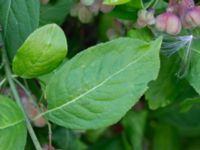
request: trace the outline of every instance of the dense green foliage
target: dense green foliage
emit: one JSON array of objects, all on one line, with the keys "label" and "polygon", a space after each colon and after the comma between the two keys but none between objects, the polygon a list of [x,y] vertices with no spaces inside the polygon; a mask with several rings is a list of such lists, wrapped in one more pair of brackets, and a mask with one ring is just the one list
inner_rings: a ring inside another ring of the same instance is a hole
[{"label": "dense green foliage", "polygon": [[[71,150],[193,150],[199,150],[200,146],[200,48],[199,30],[200,24],[196,18],[200,17],[200,11],[191,0],[182,0],[178,2],[174,0],[130,0],[17,0],[0,0],[0,24],[1,28],[0,35],[0,116],[0,150],[52,150],[56,149]],[[179,15],[179,9],[174,10],[180,6],[184,12],[184,16]],[[160,23],[160,17],[165,19]]]}]

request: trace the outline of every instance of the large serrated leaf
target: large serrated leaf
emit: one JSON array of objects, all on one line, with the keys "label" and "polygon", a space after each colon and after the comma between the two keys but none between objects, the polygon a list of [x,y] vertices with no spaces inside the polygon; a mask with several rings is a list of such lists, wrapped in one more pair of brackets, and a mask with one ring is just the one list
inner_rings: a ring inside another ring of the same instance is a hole
[{"label": "large serrated leaf", "polygon": [[26,140],[26,133],[27,135],[25,124],[23,115],[21,111],[16,104],[15,102],[10,99],[4,96],[0,95],[0,137],[0,150],[23,150],[25,146]]},{"label": "large serrated leaf", "polygon": [[22,46],[21,46],[13,60],[13,71],[18,75],[24,78],[32,78],[48,73],[57,67],[64,59],[67,53],[67,44],[66,39],[64,33],[61,29],[60,27],[55,24],[50,24],[42,27],[38,29],[29,36]]},{"label": "large serrated leaf", "polygon": [[147,90],[149,81],[156,79],[159,69],[159,51],[161,43],[161,39],[160,38],[153,42],[149,43],[139,40],[128,38],[121,38],[92,47],[82,52],[66,63],[55,73],[55,75],[48,85],[46,91],[48,102],[48,110],[43,115],[56,124],[67,127],[72,128],[84,129],[97,128],[107,126],[117,122],[139,99],[144,93]]},{"label": "large serrated leaf", "polygon": [[39,21],[39,0],[0,0],[0,24],[2,25],[3,29],[3,36],[6,48],[11,59],[13,58],[17,50],[21,45],[30,33],[38,27]]}]

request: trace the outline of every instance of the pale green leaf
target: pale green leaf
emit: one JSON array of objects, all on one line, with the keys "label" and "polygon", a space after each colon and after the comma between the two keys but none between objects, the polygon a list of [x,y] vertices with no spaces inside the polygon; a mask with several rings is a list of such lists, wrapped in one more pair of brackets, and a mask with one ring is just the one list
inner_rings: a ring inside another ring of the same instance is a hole
[{"label": "pale green leaf", "polygon": [[4,96],[0,95],[0,137],[0,150],[23,150],[25,146],[26,140],[26,129],[23,115],[21,111],[14,101]]},{"label": "pale green leaf", "polygon": [[132,0],[104,0],[103,3],[103,4],[110,5],[119,5],[127,3],[131,1]]},{"label": "pale green leaf", "polygon": [[135,104],[148,88],[147,84],[152,80],[156,79],[159,69],[159,51],[161,43],[161,37],[153,42],[149,43],[140,40],[128,38],[120,38],[115,40],[92,47],[80,53],[63,65],[55,74],[53,78],[47,86],[46,92],[48,101],[48,110],[43,115],[56,124],[67,127],[72,128],[87,129],[104,127],[110,125],[119,121],[131,107]]},{"label": "pale green leaf", "polygon": [[128,31],[128,36],[134,38],[147,41],[151,41],[153,38],[152,32],[147,28],[144,28],[140,29],[133,29]]},{"label": "pale green leaf", "polygon": [[64,59],[67,53],[67,44],[66,39],[64,33],[61,29],[60,27],[55,24],[50,24],[42,27],[38,29],[30,35],[18,51],[13,61],[13,69],[14,73],[24,78],[32,78],[48,73],[57,67]]},{"label": "pale green leaf", "polygon": [[38,27],[39,21],[39,0],[0,0],[0,24],[2,25],[3,29],[3,37],[5,44],[7,50],[10,58],[12,59],[17,51],[17,50],[21,45],[30,33]]}]

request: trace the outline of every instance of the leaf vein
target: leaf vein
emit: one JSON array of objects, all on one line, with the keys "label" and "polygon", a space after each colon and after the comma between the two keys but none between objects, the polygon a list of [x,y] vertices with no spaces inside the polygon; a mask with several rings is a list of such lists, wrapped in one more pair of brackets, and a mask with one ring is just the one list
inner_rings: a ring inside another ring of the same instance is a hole
[{"label": "leaf vein", "polygon": [[63,108],[64,107],[70,104],[75,102],[85,96],[94,91],[98,88],[102,86],[111,79],[115,76],[119,74],[127,69],[131,66],[138,62],[139,61],[149,53],[151,51],[146,52],[144,55],[141,56],[129,63],[124,67],[119,70],[111,75],[105,79],[100,83],[87,91],[84,93],[75,98],[70,101],[63,104],[57,107],[50,109],[49,110],[45,112],[40,114],[33,119],[36,120],[40,117],[47,114]]},{"label": "leaf vein", "polygon": [[4,126],[0,126],[0,130],[1,130],[14,126],[19,124],[25,120],[23,119],[21,120],[19,120],[10,124]]}]

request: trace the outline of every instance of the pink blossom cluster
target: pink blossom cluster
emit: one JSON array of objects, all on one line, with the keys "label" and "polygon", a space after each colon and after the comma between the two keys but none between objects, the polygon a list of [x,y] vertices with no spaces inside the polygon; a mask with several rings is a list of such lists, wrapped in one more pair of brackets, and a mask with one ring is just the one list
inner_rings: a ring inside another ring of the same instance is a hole
[{"label": "pink blossom cluster", "polygon": [[171,35],[176,35],[180,33],[182,28],[188,29],[195,28],[200,26],[200,6],[195,6],[195,4],[193,0],[170,0],[167,10],[163,13],[154,18],[154,14],[152,14],[152,10],[149,11],[145,10],[140,10],[138,13],[137,25],[140,27],[144,27],[150,25],[155,24],[156,29],[160,31],[165,32]]}]

